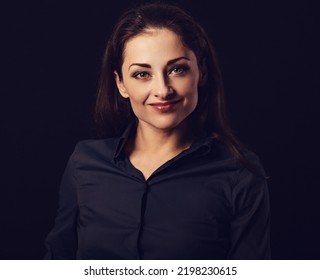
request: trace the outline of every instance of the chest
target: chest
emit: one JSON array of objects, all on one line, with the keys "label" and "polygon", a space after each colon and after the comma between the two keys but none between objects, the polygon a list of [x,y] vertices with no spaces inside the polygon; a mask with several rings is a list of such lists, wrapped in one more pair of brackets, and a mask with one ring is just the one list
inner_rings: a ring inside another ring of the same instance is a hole
[{"label": "chest", "polygon": [[84,175],[85,183],[79,186],[78,190],[79,212],[79,248],[88,254],[84,258],[90,258],[90,251],[97,259],[97,252],[104,258],[120,259],[125,258],[165,259],[176,258],[213,258],[214,253],[221,257],[225,253],[229,234],[229,222],[231,218],[230,191],[230,183],[227,176],[217,172],[201,169],[191,169],[171,166],[171,172],[161,172],[147,180],[141,180],[134,170],[126,176],[115,173],[102,171],[94,176]]},{"label": "chest", "polygon": [[180,153],[180,150],[175,153],[166,154],[150,155],[148,156],[146,155],[134,153],[131,154],[128,159],[133,168],[134,168],[140,171],[143,175],[145,180],[147,180],[153,173],[167,162],[172,159]]}]

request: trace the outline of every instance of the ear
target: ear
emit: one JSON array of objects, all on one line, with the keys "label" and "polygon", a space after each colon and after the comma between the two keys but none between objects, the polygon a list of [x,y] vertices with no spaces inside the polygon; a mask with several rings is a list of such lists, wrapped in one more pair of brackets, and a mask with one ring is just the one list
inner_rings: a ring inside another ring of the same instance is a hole
[{"label": "ear", "polygon": [[203,86],[206,82],[207,80],[208,72],[205,60],[204,58],[203,60],[200,67],[199,68],[200,75],[199,78],[199,86]]},{"label": "ear", "polygon": [[114,76],[118,90],[122,97],[127,98],[129,98],[129,95],[128,95],[125,87],[122,80],[121,80],[119,75],[117,71],[115,70],[114,72]]}]

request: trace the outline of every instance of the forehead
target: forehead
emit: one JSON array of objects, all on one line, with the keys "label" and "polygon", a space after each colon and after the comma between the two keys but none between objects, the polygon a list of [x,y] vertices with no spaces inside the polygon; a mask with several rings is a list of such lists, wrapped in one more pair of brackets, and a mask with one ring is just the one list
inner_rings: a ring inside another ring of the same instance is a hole
[{"label": "forehead", "polygon": [[187,56],[193,53],[189,48],[185,47],[181,39],[177,34],[172,31],[168,29],[149,28],[142,33],[128,40],[125,45],[124,50],[123,56],[124,60],[122,64],[138,62],[145,63],[169,60],[173,59],[179,56]]}]

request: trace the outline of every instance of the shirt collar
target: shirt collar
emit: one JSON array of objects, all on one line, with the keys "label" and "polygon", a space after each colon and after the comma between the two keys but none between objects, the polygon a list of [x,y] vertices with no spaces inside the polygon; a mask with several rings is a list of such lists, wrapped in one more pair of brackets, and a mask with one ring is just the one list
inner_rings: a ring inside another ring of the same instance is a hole
[{"label": "shirt collar", "polygon": [[[185,150],[181,155],[182,156],[193,153],[196,151],[198,156],[202,156],[210,152],[212,147],[213,142],[213,138],[209,136],[210,137],[200,138],[196,139],[192,144],[189,149]],[[119,160],[123,159],[124,153],[124,147],[126,143],[135,130],[136,128],[136,124],[135,122],[131,122],[124,131],[120,138],[119,137],[118,142],[113,158],[114,162],[118,162]]]},{"label": "shirt collar", "polygon": [[130,136],[133,132],[136,127],[135,122],[131,122],[124,131],[120,138],[119,137],[118,142],[113,158],[114,162],[117,162],[122,156],[124,151],[124,147]]},{"label": "shirt collar", "polygon": [[202,156],[210,152],[212,147],[213,141],[212,137],[205,137],[203,138],[199,138],[195,140],[194,141],[190,147],[190,148],[184,151],[183,155],[191,154],[196,152],[197,157],[198,156]]}]

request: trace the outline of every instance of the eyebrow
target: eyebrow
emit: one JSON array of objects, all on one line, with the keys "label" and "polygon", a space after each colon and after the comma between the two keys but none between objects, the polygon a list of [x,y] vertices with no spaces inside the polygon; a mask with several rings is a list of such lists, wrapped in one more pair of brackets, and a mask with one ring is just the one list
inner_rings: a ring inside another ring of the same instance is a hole
[{"label": "eyebrow", "polygon": [[[170,60],[167,62],[167,66],[175,63],[181,60],[186,60],[190,61],[190,59],[188,57],[183,56]],[[128,68],[128,70],[129,70],[131,66],[138,66],[146,68],[151,68],[151,65],[150,64],[142,63],[135,63],[131,64]]]}]

